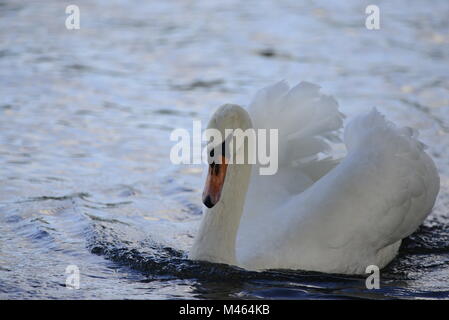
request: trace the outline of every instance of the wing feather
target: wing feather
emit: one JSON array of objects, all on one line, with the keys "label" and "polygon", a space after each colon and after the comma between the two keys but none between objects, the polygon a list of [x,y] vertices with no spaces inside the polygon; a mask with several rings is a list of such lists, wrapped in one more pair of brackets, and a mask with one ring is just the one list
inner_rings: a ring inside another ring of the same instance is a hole
[{"label": "wing feather", "polygon": [[[348,150],[348,156],[336,167],[311,188],[310,192],[315,201],[320,201],[328,205],[327,210],[316,208],[314,214],[322,215],[320,221],[329,227],[325,231],[330,245],[335,246],[368,244],[377,251],[402,239],[414,232],[430,212],[435,202],[439,189],[439,176],[432,160],[423,150],[423,146],[409,131],[398,128],[374,109],[370,113],[357,117],[348,124],[345,131],[345,140]],[[334,207],[331,203],[335,200]]]}]

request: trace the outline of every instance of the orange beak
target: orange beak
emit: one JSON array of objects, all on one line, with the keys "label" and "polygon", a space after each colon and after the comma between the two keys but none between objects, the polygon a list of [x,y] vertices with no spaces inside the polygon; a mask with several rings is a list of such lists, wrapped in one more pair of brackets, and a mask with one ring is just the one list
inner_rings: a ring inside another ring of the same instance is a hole
[{"label": "orange beak", "polygon": [[205,186],[203,193],[203,203],[209,208],[211,208],[219,201],[224,183],[226,175],[227,167],[226,158],[222,155],[222,163],[220,164],[213,163],[209,165],[208,175],[207,176]]}]

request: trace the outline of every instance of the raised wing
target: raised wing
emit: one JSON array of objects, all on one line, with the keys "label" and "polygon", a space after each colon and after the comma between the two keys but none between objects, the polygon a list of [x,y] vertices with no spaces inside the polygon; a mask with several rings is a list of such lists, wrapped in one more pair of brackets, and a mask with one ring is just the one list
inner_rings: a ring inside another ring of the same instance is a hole
[{"label": "raised wing", "polygon": [[337,102],[331,97],[321,93],[319,86],[306,82],[302,82],[290,89],[286,81],[282,81],[258,91],[248,109],[255,129],[277,129],[279,133],[279,143],[278,154],[279,166],[276,175],[263,176],[259,175],[259,164],[254,165],[246,202],[247,206],[245,212],[260,214],[278,206],[293,196],[302,192],[338,164],[339,160],[330,156],[331,142],[339,141],[339,130],[342,126],[343,115],[339,112]]},{"label": "raised wing", "polygon": [[320,224],[319,232],[324,245],[334,248],[357,248],[357,246],[376,252],[406,237],[416,230],[430,212],[435,202],[439,189],[439,176],[432,160],[424,151],[424,146],[416,138],[416,132],[409,128],[398,128],[374,109],[370,113],[357,117],[348,124],[345,131],[345,142],[349,153],[341,163],[306,191],[300,199],[293,200],[311,209],[301,217],[297,217],[302,221],[307,221],[307,215],[314,215],[314,223]]}]

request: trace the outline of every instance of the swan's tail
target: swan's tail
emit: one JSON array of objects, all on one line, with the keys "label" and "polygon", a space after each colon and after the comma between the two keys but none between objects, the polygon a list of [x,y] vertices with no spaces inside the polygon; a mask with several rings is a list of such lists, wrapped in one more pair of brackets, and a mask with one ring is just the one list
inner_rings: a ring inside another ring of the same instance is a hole
[{"label": "swan's tail", "polygon": [[338,104],[333,97],[322,94],[319,86],[306,82],[302,82],[291,88],[284,80],[260,90],[248,108],[255,128],[279,129],[279,170],[299,169],[314,182],[335,166],[338,162],[330,156],[331,142],[340,142],[339,135],[344,115],[338,111]]}]

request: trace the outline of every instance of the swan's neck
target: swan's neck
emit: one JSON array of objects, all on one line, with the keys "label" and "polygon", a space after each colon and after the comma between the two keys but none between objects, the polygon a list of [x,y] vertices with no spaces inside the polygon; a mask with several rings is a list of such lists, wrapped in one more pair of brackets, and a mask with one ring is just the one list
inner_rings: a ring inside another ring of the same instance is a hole
[{"label": "swan's neck", "polygon": [[199,260],[236,265],[236,251],[235,247],[237,234],[245,202],[246,194],[250,178],[251,168],[251,164],[229,164],[226,177],[220,201],[215,206],[210,209],[205,209],[203,213],[203,218],[193,246],[190,252],[189,258],[195,260]]}]

